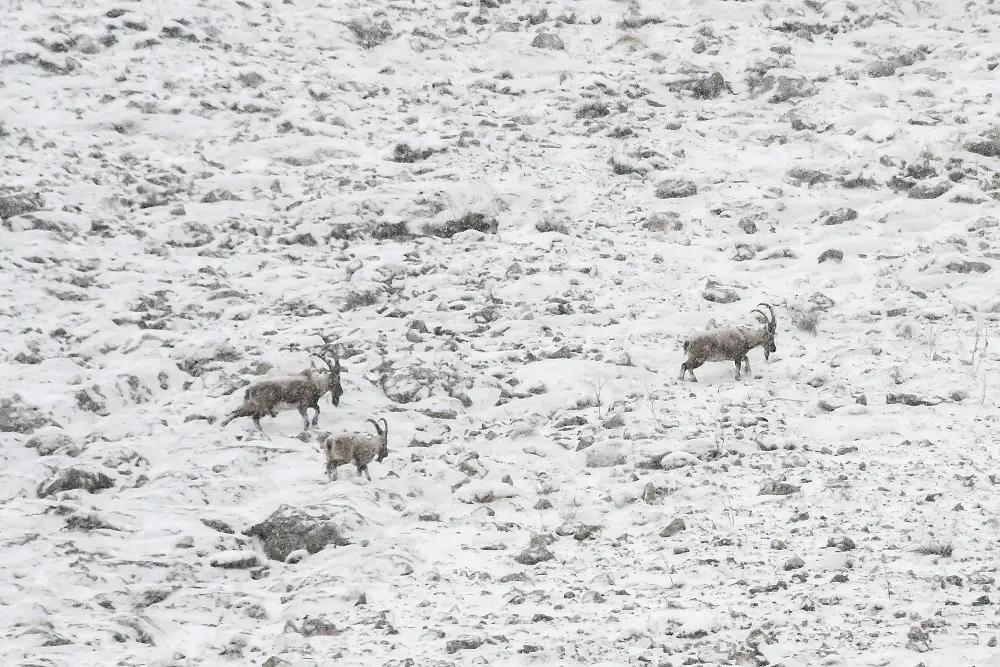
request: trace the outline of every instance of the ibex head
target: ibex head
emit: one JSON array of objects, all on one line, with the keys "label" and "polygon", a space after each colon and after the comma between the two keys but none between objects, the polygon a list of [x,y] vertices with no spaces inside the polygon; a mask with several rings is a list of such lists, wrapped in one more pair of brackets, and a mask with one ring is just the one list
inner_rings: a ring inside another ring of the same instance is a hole
[{"label": "ibex head", "polygon": [[332,405],[338,406],[340,398],[343,394],[343,389],[340,376],[343,370],[340,363],[339,357],[333,351],[334,362],[332,365],[327,357],[316,354],[314,356],[324,362],[327,367],[328,371],[324,378],[327,390],[330,392]]},{"label": "ibex head", "polygon": [[770,354],[776,352],[775,338],[776,332],[776,317],[773,307],[769,304],[762,303],[757,305],[767,308],[770,313],[770,318],[760,310],[755,308],[752,312],[760,315],[761,321],[764,325],[766,334],[763,346],[766,361]]}]

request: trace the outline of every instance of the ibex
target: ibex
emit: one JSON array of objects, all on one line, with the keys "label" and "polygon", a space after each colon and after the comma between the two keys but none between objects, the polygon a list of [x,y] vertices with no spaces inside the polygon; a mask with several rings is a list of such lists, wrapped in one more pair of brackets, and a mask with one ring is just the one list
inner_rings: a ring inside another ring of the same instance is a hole
[{"label": "ibex", "polygon": [[772,305],[761,303],[770,313],[770,319],[760,310],[756,308],[750,312],[758,314],[763,325],[762,330],[749,327],[725,327],[694,335],[687,339],[682,346],[688,358],[681,364],[679,380],[683,380],[686,373],[690,373],[692,381],[698,382],[693,370],[710,361],[733,361],[736,366],[735,380],[741,380],[741,364],[745,365],[745,373],[751,373],[748,355],[749,351],[757,347],[762,347],[767,361],[771,353],[775,352],[776,317]]},{"label": "ibex", "polygon": [[359,476],[363,472],[370,482],[371,478],[367,466],[373,459],[382,462],[388,455],[388,425],[386,420],[381,418],[382,425],[371,419],[365,420],[374,425],[377,435],[373,436],[369,434],[347,434],[327,436],[322,445],[326,458],[326,472],[331,481],[338,480],[337,467],[354,462]]},{"label": "ibex", "polygon": [[316,428],[320,412],[318,401],[325,393],[330,392],[332,405],[337,406],[343,393],[340,376],[343,371],[338,356],[334,353],[334,365],[325,357],[312,354],[327,365],[328,371],[316,368],[307,369],[298,374],[265,379],[250,385],[245,392],[243,404],[224,419],[220,424],[223,428],[235,418],[247,416],[251,417],[257,429],[263,431],[260,422],[261,417],[268,415],[275,418],[280,411],[296,408],[304,420],[304,429],[309,430],[308,408],[313,408],[315,412],[310,425]]}]

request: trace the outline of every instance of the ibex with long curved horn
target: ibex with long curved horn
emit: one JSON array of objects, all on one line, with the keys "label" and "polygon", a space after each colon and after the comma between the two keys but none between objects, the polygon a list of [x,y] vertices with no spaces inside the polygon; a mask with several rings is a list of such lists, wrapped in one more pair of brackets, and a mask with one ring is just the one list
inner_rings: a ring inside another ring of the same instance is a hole
[{"label": "ibex with long curved horn", "polygon": [[735,380],[741,380],[741,365],[745,366],[745,373],[751,373],[748,352],[757,347],[762,347],[767,361],[771,353],[775,352],[776,318],[773,307],[769,304],[761,303],[770,313],[770,318],[757,308],[750,312],[758,314],[763,325],[762,329],[747,327],[726,327],[691,336],[684,342],[683,347],[687,357],[681,366],[679,380],[684,380],[685,374],[690,373],[692,380],[698,382],[693,370],[710,361],[733,361],[736,366]]},{"label": "ibex with long curved horn", "polygon": [[321,445],[326,458],[326,472],[330,480],[334,481],[338,479],[337,467],[354,462],[358,475],[364,473],[368,480],[372,481],[367,467],[372,460],[382,462],[388,455],[388,423],[383,417],[380,423],[372,419],[365,420],[374,425],[377,435],[373,436],[369,434],[351,434],[329,435]]},{"label": "ibex with long curved horn", "polygon": [[279,412],[290,409],[297,409],[304,421],[304,430],[311,428],[307,409],[312,408],[315,412],[311,422],[312,428],[317,426],[320,410],[318,402],[329,391],[333,406],[338,406],[343,392],[340,376],[343,371],[338,357],[334,351],[334,364],[324,356],[312,354],[325,363],[329,371],[313,367],[298,374],[261,380],[249,386],[245,392],[243,404],[227,416],[220,424],[223,428],[235,418],[247,416],[252,418],[256,427],[262,431],[260,418],[266,415],[275,417]]}]

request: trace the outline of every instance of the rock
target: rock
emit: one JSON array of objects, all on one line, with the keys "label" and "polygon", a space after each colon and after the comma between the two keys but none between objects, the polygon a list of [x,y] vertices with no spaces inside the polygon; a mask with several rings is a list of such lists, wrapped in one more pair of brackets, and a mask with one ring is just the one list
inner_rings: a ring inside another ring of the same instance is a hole
[{"label": "rock", "polygon": [[820,399],[817,403],[817,407],[825,412],[832,412],[836,410],[841,405],[831,403],[825,399]]},{"label": "rock", "polygon": [[457,419],[459,413],[457,410],[448,408],[428,408],[420,411],[422,414],[433,419],[437,419],[452,420]]},{"label": "rock", "polygon": [[309,247],[316,247],[318,242],[311,232],[300,232],[284,236],[277,239],[277,243],[281,245],[291,246],[292,245],[301,245]]},{"label": "rock", "polygon": [[91,412],[100,416],[108,416],[110,413],[107,406],[107,399],[96,385],[90,388],[78,390],[74,395],[76,402],[77,408],[87,412]]},{"label": "rock", "polygon": [[485,478],[488,474],[488,472],[479,459],[478,453],[472,452],[467,458],[458,464],[457,470],[465,474],[470,477]]},{"label": "rock", "polygon": [[817,90],[816,86],[803,77],[792,77],[780,75],[765,75],[751,85],[751,97],[756,98],[767,93],[771,93],[767,100],[773,104],[786,102],[796,98],[808,97],[816,94]]},{"label": "rock", "polygon": [[738,227],[744,231],[747,235],[754,234],[759,230],[753,217],[749,216],[743,216],[738,223]]},{"label": "rock", "polygon": [[[994,128],[987,132],[983,135],[965,143],[965,147],[968,151],[985,157],[992,158],[1000,157],[1000,128]],[[0,210],[0,217],[2,217],[2,210]]]},{"label": "rock", "polygon": [[77,443],[59,427],[51,426],[44,426],[34,431],[34,435],[25,442],[25,447],[37,449],[40,456],[63,455],[75,458],[86,450],[86,445]]},{"label": "rock", "polygon": [[300,550],[293,551],[285,558],[284,562],[290,564],[296,564],[300,562],[309,556],[309,552],[304,549],[298,549]]},{"label": "rock", "polygon": [[496,218],[482,213],[470,212],[458,218],[441,223],[428,223],[424,225],[423,232],[428,235],[446,238],[450,238],[462,232],[469,231],[475,231],[484,234],[496,234],[498,230],[498,222]]},{"label": "rock", "polygon": [[[557,541],[555,536],[551,533],[534,533],[529,540],[529,547],[532,548],[540,546],[549,546]],[[565,531],[561,535],[565,536],[571,534],[579,524],[577,522],[564,524],[560,527]],[[556,530],[558,534],[559,529]]]},{"label": "rock", "polygon": [[757,495],[789,495],[800,491],[801,487],[786,482],[780,481],[779,482],[769,481],[763,485]]},{"label": "rock", "polygon": [[517,489],[507,484],[493,480],[471,480],[466,477],[466,484],[456,485],[453,489],[461,488],[455,497],[461,502],[468,504],[486,504],[495,502],[502,499],[511,498],[520,495]]},{"label": "rock", "polygon": [[[577,119],[594,119],[606,117],[610,114],[610,105],[602,101],[593,101],[585,104],[576,110],[575,115]],[[536,222],[536,230],[538,225]]]},{"label": "rock", "polygon": [[251,88],[258,88],[267,81],[265,77],[257,71],[251,71],[247,72],[243,72],[236,77],[244,87]]},{"label": "rock", "polygon": [[218,532],[225,534],[235,534],[234,530],[230,525],[223,521],[217,519],[205,518],[200,519],[202,524]]},{"label": "rock", "polygon": [[830,537],[827,542],[827,547],[835,547],[844,552],[853,550],[857,547],[855,543],[850,537],[845,536]]},{"label": "rock", "polygon": [[167,242],[169,246],[188,248],[195,248],[204,246],[214,241],[214,234],[206,224],[194,221],[185,221],[171,230]]},{"label": "rock", "polygon": [[643,224],[643,228],[651,232],[680,231],[683,227],[679,214],[675,212],[667,212],[665,213],[654,213],[647,217]]},{"label": "rock", "polygon": [[930,638],[927,632],[918,625],[912,625],[908,632],[906,648],[921,653],[929,651],[931,647],[930,642]]},{"label": "rock", "polygon": [[239,360],[242,356],[241,352],[228,342],[214,343],[201,345],[177,364],[181,370],[195,377],[199,377],[208,370],[213,370],[218,367],[216,362],[231,362]]},{"label": "rock", "polygon": [[836,249],[827,249],[818,256],[818,263],[822,264],[827,261],[833,261],[838,263],[842,262],[844,255],[843,251]]},{"label": "rock", "polygon": [[624,449],[624,443],[619,440],[606,440],[589,447],[584,450],[584,460],[587,468],[606,468],[624,464],[626,460]]},{"label": "rock", "polygon": [[894,61],[876,61],[865,66],[863,72],[868,76],[872,78],[881,78],[891,76],[895,74],[897,65]]},{"label": "rock", "polygon": [[897,68],[911,66],[918,62],[926,61],[926,54],[922,46],[915,49],[906,51],[892,58],[892,62],[896,64]]},{"label": "rock", "polygon": [[756,250],[748,244],[743,243],[739,243],[735,246],[732,258],[735,261],[747,261],[753,259],[756,255]]},{"label": "rock", "polygon": [[408,143],[397,143],[394,147],[393,155],[389,159],[394,162],[404,164],[411,164],[426,160],[435,154],[437,151],[431,148],[412,148]]},{"label": "rock", "polygon": [[134,603],[137,608],[143,609],[164,601],[173,593],[180,589],[180,586],[172,587],[155,587],[144,590],[137,598]]},{"label": "rock", "polygon": [[41,211],[33,213],[28,213],[11,218],[8,223],[11,231],[26,231],[30,230],[50,232],[60,240],[69,241],[79,236],[84,228],[83,216],[61,211]]},{"label": "rock", "polygon": [[456,639],[447,641],[446,644],[446,653],[453,654],[463,650],[472,650],[484,645],[484,639],[479,637],[467,636],[463,636]]},{"label": "rock", "polygon": [[412,364],[407,366],[383,368],[378,382],[389,399],[397,403],[406,404],[425,400],[435,396],[443,397],[448,395],[447,387],[456,385],[458,380],[448,369],[419,364]]},{"label": "rock", "polygon": [[728,88],[723,76],[717,70],[696,84],[693,91],[695,99],[716,99],[721,96],[722,92]]},{"label": "rock", "polygon": [[816,122],[810,122],[808,119],[797,112],[794,112],[789,115],[791,125],[794,131],[816,130],[817,126]]},{"label": "rock", "polygon": [[533,507],[533,509],[541,511],[542,510],[553,509],[553,505],[551,501],[547,498],[539,499]]},{"label": "rock", "polygon": [[855,209],[849,208],[840,208],[833,211],[822,211],[817,221],[823,225],[837,225],[845,222],[852,221],[858,218],[858,213]]},{"label": "rock", "polygon": [[673,491],[668,487],[663,487],[653,484],[653,482],[647,482],[644,488],[642,496],[643,501],[649,504],[657,504],[662,503],[663,498],[670,494]]},{"label": "rock", "polygon": [[710,287],[702,291],[702,296],[705,300],[716,303],[725,304],[733,303],[740,300],[740,294],[735,290],[730,288],[716,287]]},{"label": "rock", "polygon": [[282,505],[263,522],[253,526],[242,533],[249,537],[260,537],[265,553],[270,560],[284,561],[290,553],[299,549],[305,549],[311,554],[316,554],[328,545],[343,546],[351,543],[343,534],[368,523],[355,509],[341,505],[315,505],[298,508],[288,505]]},{"label": "rock", "polygon": [[979,218],[965,227],[968,232],[972,232],[1000,227],[1000,221],[990,216],[985,216]]},{"label": "rock", "polygon": [[25,434],[31,433],[36,429],[54,424],[51,419],[42,414],[39,408],[24,401],[20,394],[16,393],[7,398],[0,399],[0,432],[11,432]]},{"label": "rock", "polygon": [[277,656],[271,656],[262,663],[262,667],[292,667],[292,663],[289,662]]},{"label": "rock", "polygon": [[335,636],[341,633],[332,622],[322,617],[316,617],[306,616],[303,620],[299,627],[299,633],[305,637],[322,636]]},{"label": "rock", "polygon": [[908,198],[921,200],[934,199],[945,194],[953,187],[953,183],[947,179],[934,180],[918,182],[908,190]]},{"label": "rock", "polygon": [[657,198],[665,199],[676,198],[685,198],[697,194],[698,190],[696,184],[691,181],[684,179],[667,179],[657,184],[654,193]]},{"label": "rock", "polygon": [[[201,203],[216,203],[224,201],[240,201],[240,198],[229,190],[224,188],[215,188],[204,195],[201,199]],[[193,223],[197,225],[201,223]]]},{"label": "rock", "polygon": [[672,520],[660,533],[661,537],[669,538],[685,530],[686,530],[686,525],[683,519],[679,517]]},{"label": "rock", "polygon": [[805,563],[801,557],[795,555],[786,561],[783,566],[783,570],[788,571],[804,568]]},{"label": "rock", "polygon": [[562,345],[554,349],[543,350],[539,352],[539,357],[543,359],[570,359],[573,355],[573,349],[568,345]]},{"label": "rock", "polygon": [[101,462],[105,467],[116,470],[119,474],[128,475],[132,473],[135,469],[149,467],[149,460],[131,448],[125,447],[118,447],[105,454]]},{"label": "rock", "polygon": [[809,302],[814,306],[813,310],[818,310],[824,312],[826,312],[836,305],[834,301],[829,297],[819,292],[816,292],[809,297]]},{"label": "rock", "polygon": [[196,29],[173,20],[167,20],[164,24],[160,32],[161,36],[165,38],[174,39],[191,42],[198,42],[207,37],[207,35]]},{"label": "rock", "polygon": [[587,418],[582,415],[567,415],[556,422],[553,426],[553,428],[558,430],[563,429],[573,429],[579,426],[586,426],[588,422]]},{"label": "rock", "polygon": [[107,530],[122,531],[120,528],[108,522],[95,513],[74,513],[66,517],[65,522],[65,528],[68,530],[75,530],[85,532],[90,532],[96,530]]},{"label": "rock", "polygon": [[991,270],[991,266],[985,262],[980,261],[954,260],[943,266],[947,271],[966,274],[974,272],[979,273],[985,273]]},{"label": "rock", "polygon": [[563,41],[557,34],[540,31],[532,41],[531,46],[535,48],[554,50],[565,50],[565,46]]},{"label": "rock", "polygon": [[112,478],[101,472],[97,472],[78,467],[71,467],[62,470],[53,478],[47,482],[39,485],[37,491],[37,496],[42,499],[64,491],[80,489],[92,494],[102,490],[111,488],[115,485]]},{"label": "rock", "polygon": [[[558,527],[555,531],[557,535],[564,536],[572,536],[578,541],[582,541],[587,539],[602,528],[600,525],[586,524],[580,521],[569,520]],[[531,541],[530,547],[547,546],[555,541],[555,538],[549,534],[535,534]]]},{"label": "rock", "polygon": [[786,177],[790,180],[797,182],[799,184],[805,184],[811,186],[827,182],[833,179],[831,175],[817,170],[800,167],[796,167],[786,171]]},{"label": "rock", "polygon": [[611,415],[602,422],[602,428],[609,429],[621,428],[625,426],[625,421],[624,416],[620,413],[616,413]]},{"label": "rock", "polygon": [[41,194],[35,193],[29,193],[0,197],[0,220],[6,220],[17,216],[36,212],[42,210],[45,206],[45,199]]},{"label": "rock", "polygon": [[533,566],[553,559],[555,555],[544,546],[539,545],[535,547],[531,547],[523,550],[514,560],[519,564]]},{"label": "rock", "polygon": [[934,406],[942,403],[944,399],[936,397],[923,397],[908,393],[886,393],[886,404],[902,404],[915,407],[920,406]]},{"label": "rock", "polygon": [[210,566],[228,569],[248,569],[256,567],[260,565],[258,556],[256,552],[248,550],[234,550],[220,552],[212,556],[210,560]]},{"label": "rock", "polygon": [[410,447],[424,448],[443,443],[451,430],[447,424],[436,423],[422,426],[417,428],[414,432],[408,445]]},{"label": "rock", "polygon": [[347,23],[347,27],[353,34],[358,45],[367,50],[374,48],[391,38],[393,34],[393,29],[390,23],[386,20],[376,22],[369,18],[362,19],[353,19]]}]

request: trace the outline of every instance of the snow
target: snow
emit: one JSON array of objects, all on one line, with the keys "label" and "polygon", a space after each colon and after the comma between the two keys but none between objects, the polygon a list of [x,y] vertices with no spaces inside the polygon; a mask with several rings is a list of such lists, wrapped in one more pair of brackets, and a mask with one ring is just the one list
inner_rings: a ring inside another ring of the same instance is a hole
[{"label": "snow", "polygon": [[[680,2],[437,0],[422,3],[330,0],[140,3],[10,0],[0,10],[0,572],[0,656],[13,665],[495,665],[994,665],[996,634],[996,419],[1000,139],[994,7],[985,2]],[[305,369],[323,334],[336,341],[345,368],[340,406],[323,397],[318,430],[304,433],[295,410],[265,419],[263,436],[245,418],[219,429],[251,380]],[[684,336],[716,326],[754,323],[749,311],[764,301],[778,310],[777,354],[750,353],[753,375],[735,382],[731,362],[702,365],[696,383],[678,380]],[[313,550],[291,543],[285,560],[268,559],[259,537],[245,534],[284,506],[332,524],[348,544]],[[374,416],[388,419],[390,458],[370,464],[371,483],[348,466],[329,483],[318,443],[327,432],[368,432]],[[695,185],[695,195],[660,199],[656,187],[669,179]],[[702,298],[710,284],[741,297],[726,305]],[[532,47],[537,33],[558,35],[564,49]],[[526,550],[552,557],[521,565]],[[730,87],[710,91],[713,71]],[[660,535],[677,518],[684,530]]]}]

